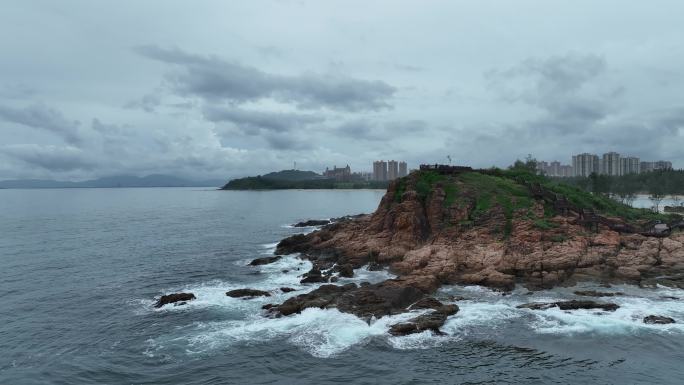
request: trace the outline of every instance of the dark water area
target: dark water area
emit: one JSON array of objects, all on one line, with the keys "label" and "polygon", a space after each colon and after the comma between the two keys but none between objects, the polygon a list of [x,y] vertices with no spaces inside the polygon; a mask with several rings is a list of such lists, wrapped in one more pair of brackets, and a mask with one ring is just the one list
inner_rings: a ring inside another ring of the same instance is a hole
[{"label": "dark water area", "polygon": [[[427,333],[404,337],[390,337],[388,326],[412,315],[385,317],[369,324],[335,310],[308,309],[300,315],[275,319],[262,316],[261,307],[316,288],[299,284],[298,275],[308,270],[309,263],[290,255],[270,266],[246,267],[250,259],[271,254],[277,241],[292,234],[313,229],[294,229],[287,225],[305,219],[334,217],[373,211],[383,195],[383,191],[310,191],[232,192],[187,188],[142,189],[0,190],[0,384],[310,384],[333,383],[376,384],[422,384],[426,383],[513,384],[680,384],[684,382],[684,304],[684,291],[665,288],[650,289],[622,286],[605,289],[586,284],[581,289],[620,291],[626,295],[607,299],[621,305],[615,313],[516,309],[523,302],[572,298],[574,287],[530,294],[523,287],[506,296],[478,287],[445,287],[437,294],[447,301],[453,295],[467,298],[456,303],[462,309],[445,323],[443,337]],[[153,308],[155,297],[177,291],[192,291],[198,298],[184,306]],[[272,291],[272,297],[244,300],[225,297],[226,290],[245,287]],[[393,276],[388,272],[371,272],[360,268],[349,282],[376,282]],[[644,325],[640,319],[649,314],[667,315],[678,320],[674,325]],[[284,285],[298,290],[287,295],[276,290]]]}]

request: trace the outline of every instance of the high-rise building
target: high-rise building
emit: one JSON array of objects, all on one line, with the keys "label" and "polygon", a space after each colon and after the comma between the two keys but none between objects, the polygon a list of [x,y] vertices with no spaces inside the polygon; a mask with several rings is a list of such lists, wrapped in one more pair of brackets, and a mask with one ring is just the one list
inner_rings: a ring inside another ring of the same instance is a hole
[{"label": "high-rise building", "polygon": [[574,176],[587,177],[593,173],[599,173],[599,158],[596,154],[582,153],[583,154],[574,155],[572,158],[573,164]]},{"label": "high-rise building", "polygon": [[387,162],[380,160],[382,161],[377,161],[373,162],[373,175],[372,179],[375,181],[386,181],[388,176],[388,173]]},{"label": "high-rise building", "polygon": [[407,163],[403,161],[402,161],[400,162],[399,163],[399,177],[403,177],[408,175]]},{"label": "high-rise building", "polygon": [[601,173],[605,175],[614,176],[621,175],[621,171],[620,154],[615,152],[604,153],[602,159],[602,166]]},{"label": "high-rise building", "polygon": [[672,163],[668,161],[655,161],[654,164],[653,169],[656,170],[671,170],[672,168]]},{"label": "high-rise building", "polygon": [[668,161],[654,161],[656,162],[649,161],[640,162],[640,172],[645,173],[643,172],[648,172],[662,170],[668,170],[672,169],[672,163]]},{"label": "high-rise building", "polygon": [[620,175],[636,174],[640,173],[640,159],[637,157],[625,157],[620,159]]},{"label": "high-rise building", "polygon": [[398,162],[394,160],[391,160],[387,162],[387,174],[388,180],[392,180],[397,179],[399,175]]},{"label": "high-rise building", "polygon": [[572,166],[568,165],[561,165],[559,169],[559,177],[570,177],[574,176],[574,170]]}]

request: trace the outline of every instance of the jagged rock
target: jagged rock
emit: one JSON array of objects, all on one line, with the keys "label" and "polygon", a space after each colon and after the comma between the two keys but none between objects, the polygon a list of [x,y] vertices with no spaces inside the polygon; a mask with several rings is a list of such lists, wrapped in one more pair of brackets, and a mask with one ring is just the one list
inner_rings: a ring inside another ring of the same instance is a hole
[{"label": "jagged rock", "polygon": [[440,327],[446,322],[447,317],[457,313],[460,309],[455,305],[445,305],[439,301],[431,297],[426,297],[413,304],[409,309],[434,309],[430,313],[418,316],[406,322],[392,325],[389,332],[395,336],[405,335],[422,332],[426,330],[430,330],[441,335]]},{"label": "jagged rock", "polygon": [[309,238],[304,234],[296,234],[292,236],[284,239],[280,241],[276,247],[275,253],[281,255],[299,253],[307,251],[309,248]]},{"label": "jagged rock", "polygon": [[572,300],[568,301],[564,301],[543,303],[528,303],[517,306],[516,308],[536,310],[544,310],[557,307],[563,310],[594,309],[598,309],[606,311],[614,311],[618,309],[619,305],[611,303],[602,303],[586,300]]},{"label": "jagged rock", "polygon": [[299,282],[303,284],[310,283],[324,283],[328,282],[329,278],[328,276],[324,276],[320,270],[315,267],[308,272],[303,275],[305,277]]},{"label": "jagged rock", "polygon": [[269,264],[277,261],[281,259],[283,257],[279,256],[275,256],[271,257],[267,257],[257,258],[253,260],[248,264],[251,266],[255,266]]},{"label": "jagged rock", "polygon": [[368,271],[379,271],[383,270],[383,266],[375,262],[369,262],[367,266]]},{"label": "jagged rock", "polygon": [[668,324],[675,323],[675,320],[672,318],[664,316],[650,315],[643,319],[643,322],[647,324]]},{"label": "jagged rock", "polygon": [[184,302],[196,299],[195,295],[192,293],[175,293],[161,296],[160,298],[154,306],[155,308],[159,308],[167,304],[180,302]]},{"label": "jagged rock", "polygon": [[351,264],[346,264],[342,265],[338,265],[336,268],[337,272],[338,272],[340,277],[352,278],[354,275],[354,270]]},{"label": "jagged rock", "polygon": [[623,295],[622,293],[616,292],[615,293],[611,292],[601,292],[590,290],[586,291],[575,291],[574,294],[580,296],[601,297],[610,297]]},{"label": "jagged rock", "polygon": [[331,223],[331,221],[326,219],[327,220],[310,220],[299,222],[293,225],[293,227],[304,227],[321,226],[326,225]]},{"label": "jagged rock", "polygon": [[284,293],[293,292],[291,291],[296,291],[296,289],[287,287],[281,287],[280,290]]},{"label": "jagged rock", "polygon": [[261,307],[264,310],[269,310],[275,307],[277,305],[272,304],[268,303],[270,304],[266,304]]},{"label": "jagged rock", "polygon": [[336,300],[338,296],[347,291],[356,289],[356,285],[352,283],[343,286],[333,285],[323,285],[314,291],[291,298],[287,300],[282,304],[277,306],[278,312],[283,315],[288,315],[298,313],[307,308],[325,308]]},{"label": "jagged rock", "polygon": [[394,280],[388,280],[381,283],[359,287],[352,283],[342,286],[326,284],[313,291],[291,298],[278,306],[278,311],[283,315],[298,313],[307,308],[313,307],[322,308],[336,308],[341,311],[351,313],[365,319],[373,317],[379,318],[386,315],[397,314],[405,311],[407,307],[419,300],[425,295],[420,289],[410,285],[410,281]]},{"label": "jagged rock", "polygon": [[235,298],[246,297],[269,296],[271,296],[269,292],[253,289],[235,289],[237,290],[233,290],[226,292],[227,296]]}]

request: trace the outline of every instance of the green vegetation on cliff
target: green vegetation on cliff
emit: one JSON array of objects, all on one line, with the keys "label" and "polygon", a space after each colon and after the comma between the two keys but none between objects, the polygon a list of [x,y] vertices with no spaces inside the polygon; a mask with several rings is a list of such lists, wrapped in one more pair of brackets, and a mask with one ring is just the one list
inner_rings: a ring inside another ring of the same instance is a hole
[{"label": "green vegetation on cliff", "polygon": [[[605,194],[587,192],[579,187],[570,185],[522,170],[508,170],[492,169],[447,175],[432,171],[418,171],[407,177],[398,180],[394,196],[394,202],[400,202],[405,191],[412,185],[421,201],[425,202],[437,186],[445,192],[444,204],[448,207],[454,205],[461,208],[472,204],[470,220],[474,220],[487,215],[493,208],[501,208],[506,219],[506,224],[502,230],[505,235],[510,234],[514,213],[520,210],[531,210],[534,200],[529,186],[537,185],[546,190],[564,197],[577,209],[590,209],[600,214],[610,217],[618,217],[628,221],[643,221],[652,220],[671,221],[673,216],[656,213],[651,210],[634,208],[610,198]],[[549,228],[553,225],[545,219],[538,219],[534,225],[541,229]],[[554,215],[553,206],[547,203],[545,207],[545,218]],[[532,217],[531,211],[528,216]]]}]

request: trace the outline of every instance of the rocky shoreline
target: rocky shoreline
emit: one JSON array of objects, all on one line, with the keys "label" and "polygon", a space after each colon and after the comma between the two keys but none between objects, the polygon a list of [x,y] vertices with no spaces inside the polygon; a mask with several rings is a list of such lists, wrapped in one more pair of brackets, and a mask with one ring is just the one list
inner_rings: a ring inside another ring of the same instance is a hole
[{"label": "rocky shoreline", "polygon": [[[653,237],[637,234],[622,234],[600,224],[589,229],[577,214],[554,211],[544,200],[534,197],[525,186],[504,178],[471,172],[466,175],[446,178],[430,173],[426,189],[426,176],[416,172],[391,184],[374,214],[340,218],[327,224],[314,220],[296,224],[303,226],[323,224],[319,229],[307,234],[297,234],[282,240],[277,246],[274,257],[260,258],[249,264],[254,266],[276,262],[282,255],[297,254],[313,263],[312,269],[301,276],[301,284],[324,284],[313,291],[290,298],[280,304],[269,304],[266,311],[269,316],[287,316],[311,308],[334,308],[357,316],[368,321],[385,316],[421,309],[422,313],[410,320],[391,327],[390,334],[401,335],[431,330],[437,333],[447,317],[460,311],[457,306],[444,304],[432,296],[441,285],[479,285],[506,292],[521,284],[529,290],[549,289],[559,285],[570,286],[583,281],[596,281],[606,284],[625,283],[649,287],[660,285],[684,288],[684,232],[676,231],[665,237]],[[374,284],[333,285],[341,277],[351,277],[362,265],[374,269],[387,269],[398,277]],[[556,306],[562,310],[593,309],[600,311],[615,311],[617,304],[582,300],[552,303],[534,303],[521,306],[539,312]],[[620,294],[594,292],[577,292],[577,296],[608,297]],[[648,323],[669,323],[668,317],[650,316]],[[233,294],[268,295],[248,291]],[[613,224],[626,219],[612,217]],[[483,193],[489,194],[484,204]]]}]

